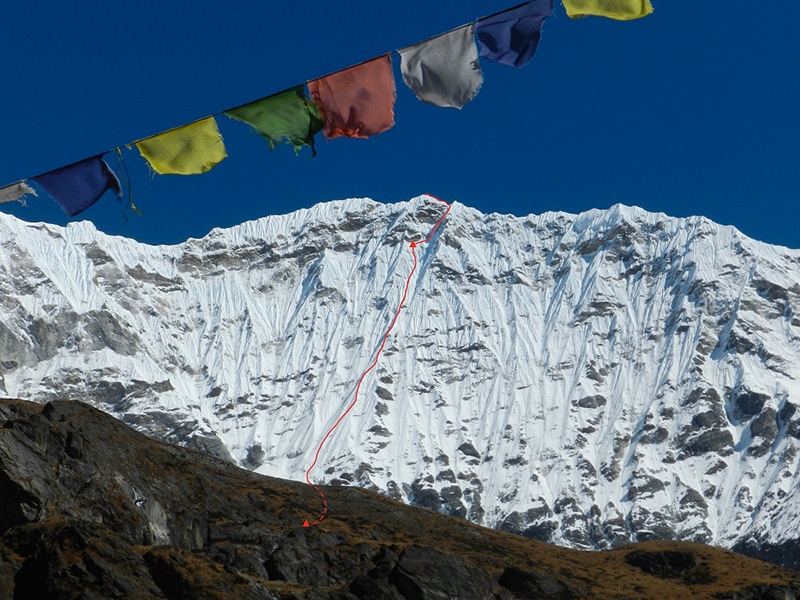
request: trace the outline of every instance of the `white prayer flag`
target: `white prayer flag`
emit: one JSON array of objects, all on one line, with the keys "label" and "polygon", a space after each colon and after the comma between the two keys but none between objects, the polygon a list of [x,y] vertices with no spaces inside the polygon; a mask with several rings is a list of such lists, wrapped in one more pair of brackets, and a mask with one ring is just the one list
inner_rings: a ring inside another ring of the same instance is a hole
[{"label": "white prayer flag", "polygon": [[401,73],[406,84],[412,90],[419,100],[439,106],[461,108],[476,96],[483,81],[474,34],[474,23],[398,51],[401,57]]}]

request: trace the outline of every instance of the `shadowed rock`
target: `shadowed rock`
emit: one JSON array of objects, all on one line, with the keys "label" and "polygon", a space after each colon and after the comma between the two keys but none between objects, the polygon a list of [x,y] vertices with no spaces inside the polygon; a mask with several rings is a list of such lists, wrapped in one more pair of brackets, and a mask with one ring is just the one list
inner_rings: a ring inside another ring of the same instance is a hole
[{"label": "shadowed rock", "polygon": [[[358,488],[323,487],[331,510],[322,523],[305,529],[300,524],[319,510],[319,494],[309,485],[255,475],[207,454],[150,440],[109,416],[78,402],[58,401],[44,405],[8,400],[0,402],[0,598],[47,600],[103,598],[194,600],[216,599],[273,600],[511,600],[515,598],[673,598],[727,594],[726,598],[791,597],[799,591],[792,573],[772,565],[695,544],[656,542],[607,553],[587,553],[551,546],[422,509],[412,508]],[[642,584],[641,573],[655,576],[652,588]],[[735,572],[732,582],[723,576]]]}]

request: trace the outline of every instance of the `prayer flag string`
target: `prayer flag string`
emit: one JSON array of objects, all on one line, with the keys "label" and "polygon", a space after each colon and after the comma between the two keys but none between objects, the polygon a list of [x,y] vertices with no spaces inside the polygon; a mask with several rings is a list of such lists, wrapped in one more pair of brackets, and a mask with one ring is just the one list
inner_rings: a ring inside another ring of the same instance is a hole
[{"label": "prayer flag string", "polygon": [[[395,86],[390,52],[307,82],[310,98],[305,95],[302,85],[124,145],[127,149],[135,145],[155,173],[189,175],[205,173],[228,156],[215,117],[223,114],[249,125],[269,142],[271,148],[284,143],[292,144],[296,153],[307,145],[315,155],[313,135],[322,130],[327,140],[339,137],[364,138],[386,131],[394,125]],[[518,68],[530,62],[540,40],[543,21],[552,14],[553,0],[531,0],[513,7],[497,12],[410,46],[395,50],[400,55],[402,79],[419,100],[438,106],[461,108],[476,97],[483,81],[479,57]],[[26,194],[38,195],[27,181],[37,183],[72,217],[94,204],[109,188],[122,198],[122,191],[118,177],[101,157],[113,151],[121,157],[121,146],[59,169],[0,187],[0,204],[15,201],[23,203]],[[654,12],[650,0],[561,0],[567,14],[572,19],[591,15],[620,20],[638,19]],[[130,181],[126,178],[126,185],[130,193]]]}]

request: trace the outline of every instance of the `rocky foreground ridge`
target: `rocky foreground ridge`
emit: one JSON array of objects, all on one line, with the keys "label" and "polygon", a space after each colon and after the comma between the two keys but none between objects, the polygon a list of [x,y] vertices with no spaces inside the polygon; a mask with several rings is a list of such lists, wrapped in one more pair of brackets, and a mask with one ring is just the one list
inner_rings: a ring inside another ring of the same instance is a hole
[{"label": "rocky foreground ridge", "polygon": [[[800,381],[800,251],[767,245],[700,217],[678,219],[622,205],[580,214],[488,215],[456,203],[435,237],[418,248],[420,261],[405,308],[375,370],[365,379],[360,402],[331,438],[312,477],[318,482],[365,487],[397,499],[533,538],[581,549],[604,549],[650,539],[690,540],[743,550],[793,566],[800,566]],[[150,246],[101,234],[86,222],[63,228],[0,216],[0,394],[44,402],[58,398],[83,399],[157,438],[201,449],[263,474],[301,481],[321,438],[351,400],[356,380],[370,362],[399,301],[412,260],[408,242],[425,238],[444,207],[423,196],[406,203],[386,205],[363,199],[327,203],[294,213],[262,219],[173,246]]]},{"label": "rocky foreground ridge", "polygon": [[137,433],[109,415],[76,401],[55,401],[43,405],[14,399],[0,401],[0,594],[2,598],[49,600],[104,598],[146,599],[379,600],[511,600],[515,598],[717,598],[721,599],[794,598],[800,590],[798,574],[764,562],[698,544],[651,541],[608,552],[584,552],[552,546],[396,502],[366,490],[342,487],[325,488],[332,510],[320,526],[303,529],[301,522],[319,509],[319,495],[308,485],[253,474],[203,453],[158,442]]}]

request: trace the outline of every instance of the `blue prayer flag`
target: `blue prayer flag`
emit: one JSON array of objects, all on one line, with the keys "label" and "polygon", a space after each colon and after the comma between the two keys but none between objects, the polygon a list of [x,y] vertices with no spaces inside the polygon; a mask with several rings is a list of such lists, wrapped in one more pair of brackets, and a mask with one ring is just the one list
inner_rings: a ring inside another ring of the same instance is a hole
[{"label": "blue prayer flag", "polygon": [[476,30],[481,47],[480,56],[496,62],[520,68],[530,61],[536,49],[541,36],[541,27],[544,19],[553,13],[553,0],[532,0],[532,1],[491,16],[482,18],[477,21]]},{"label": "blue prayer flag", "polygon": [[119,198],[123,197],[119,180],[103,158],[99,155],[49,172],[31,179],[42,186],[70,217],[79,213],[93,204],[109,189],[113,190]]}]

